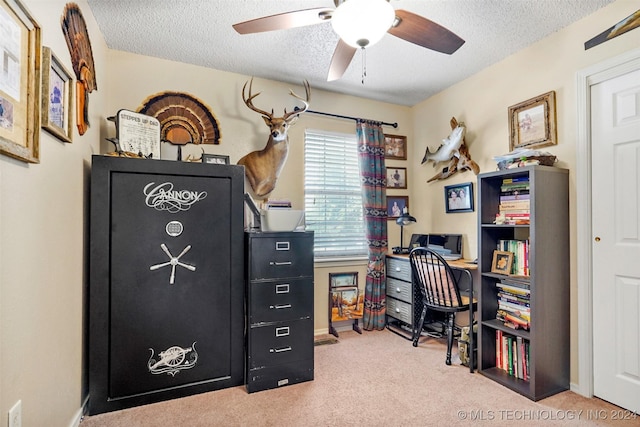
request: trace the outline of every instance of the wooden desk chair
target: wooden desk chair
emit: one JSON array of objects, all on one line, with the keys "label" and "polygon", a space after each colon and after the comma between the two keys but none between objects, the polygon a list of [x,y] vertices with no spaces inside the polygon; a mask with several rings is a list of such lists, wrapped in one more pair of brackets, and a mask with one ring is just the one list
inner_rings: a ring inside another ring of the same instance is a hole
[{"label": "wooden desk chair", "polygon": [[[473,330],[473,314],[477,309],[477,299],[473,297],[473,278],[468,269],[452,269],[446,261],[435,251],[423,247],[419,247],[412,250],[409,256],[414,282],[420,289],[423,301],[423,307],[420,319],[415,325],[413,333],[413,346],[417,347],[425,321],[427,310],[431,310],[444,313],[446,318],[445,323],[445,329],[447,337],[447,347],[446,364],[451,365],[451,353],[454,335],[454,329],[459,330],[455,325],[455,314],[461,312],[469,312],[471,334]],[[473,372],[474,344],[469,347],[471,373]],[[468,290],[461,292],[459,284],[468,281]]]}]

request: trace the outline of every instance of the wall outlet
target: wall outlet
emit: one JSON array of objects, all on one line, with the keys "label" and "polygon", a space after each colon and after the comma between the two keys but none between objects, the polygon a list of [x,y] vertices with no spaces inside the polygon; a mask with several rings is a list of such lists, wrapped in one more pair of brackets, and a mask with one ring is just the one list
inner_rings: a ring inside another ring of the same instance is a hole
[{"label": "wall outlet", "polygon": [[22,427],[21,416],[21,399],[14,404],[14,406],[9,410],[8,417],[8,427]]}]

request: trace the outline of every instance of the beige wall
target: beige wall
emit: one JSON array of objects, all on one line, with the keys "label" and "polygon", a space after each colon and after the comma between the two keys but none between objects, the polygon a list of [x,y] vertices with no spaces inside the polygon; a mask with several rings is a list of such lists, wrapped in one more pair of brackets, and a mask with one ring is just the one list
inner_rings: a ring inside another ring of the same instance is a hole
[{"label": "beige wall", "polygon": [[[22,426],[68,426],[77,417],[86,394],[84,304],[86,293],[87,259],[86,254],[87,208],[90,156],[98,151],[100,117],[105,109],[108,81],[105,66],[106,46],[85,1],[79,0],[78,4],[83,12],[90,33],[97,74],[98,91],[91,93],[89,104],[91,128],[81,138],[75,130],[72,144],[62,143],[44,131],[40,132],[40,164],[27,164],[0,154],[0,423],[6,426],[8,409],[18,400],[22,400]],[[66,2],[62,0],[28,0],[23,2],[42,28],[42,44],[50,47],[66,68],[73,73],[69,52],[61,29],[60,20]]]},{"label": "beige wall", "polygon": [[[249,111],[240,99],[241,85],[250,77],[108,50],[86,3],[82,0],[78,2],[88,24],[97,71],[98,90],[90,95],[89,107],[91,127],[82,138],[75,132],[73,144],[65,144],[41,131],[41,164],[29,165],[0,155],[0,419],[6,419],[7,411],[21,398],[24,426],[69,426],[77,422],[81,405],[86,396],[85,309],[87,272],[89,171],[91,155],[113,150],[105,138],[115,135],[114,125],[105,119],[121,109],[137,109],[147,96],[168,90],[189,92],[210,106],[221,127],[221,145],[204,147],[208,153],[229,154],[233,163],[248,151],[260,148],[266,141],[266,127],[256,113]],[[622,0],[418,105],[411,109],[312,89],[312,109],[397,123],[401,126],[388,132],[408,136],[409,160],[389,163],[408,167],[409,188],[389,194],[409,194],[411,211],[419,222],[406,232],[457,231],[466,234],[465,257],[476,257],[476,213],[444,214],[443,186],[476,179],[470,171],[441,182],[425,183],[436,171],[429,165],[419,165],[426,146],[435,148],[448,133],[451,115],[466,123],[471,155],[484,171],[496,169],[491,157],[508,151],[507,106],[554,89],[557,95],[559,145],[548,149],[560,158],[559,166],[571,168],[571,220],[575,224],[575,158],[576,113],[574,80],[576,71],[640,45],[639,29],[585,52],[583,42],[637,9],[637,1]],[[305,127],[352,133],[354,123],[308,114],[302,116],[291,132],[291,154],[273,196],[290,198],[296,207],[302,207],[302,142]],[[51,47],[68,69],[72,66],[60,26],[64,0],[23,0],[42,27],[43,44]],[[316,332],[327,331],[328,272],[359,271],[362,287],[365,271],[364,264],[339,264],[316,266]],[[256,79],[253,90],[264,92],[255,101],[256,105],[275,108],[276,112],[292,105],[287,93],[290,85]],[[577,320],[575,270],[575,225],[572,230],[572,330],[572,381],[577,380]],[[390,246],[398,245],[399,233],[396,224],[389,224]],[[301,86],[291,87],[300,94]]]}]

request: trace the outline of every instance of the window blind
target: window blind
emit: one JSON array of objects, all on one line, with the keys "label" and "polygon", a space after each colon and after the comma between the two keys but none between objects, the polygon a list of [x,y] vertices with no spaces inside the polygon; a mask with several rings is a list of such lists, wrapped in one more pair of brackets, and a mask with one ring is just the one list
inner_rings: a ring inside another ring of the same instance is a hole
[{"label": "window blind", "polygon": [[305,216],[307,228],[315,232],[314,253],[316,258],[366,255],[368,251],[366,243],[358,162],[357,141],[355,134],[344,134],[306,129],[305,134],[305,173],[304,177],[305,203]]}]

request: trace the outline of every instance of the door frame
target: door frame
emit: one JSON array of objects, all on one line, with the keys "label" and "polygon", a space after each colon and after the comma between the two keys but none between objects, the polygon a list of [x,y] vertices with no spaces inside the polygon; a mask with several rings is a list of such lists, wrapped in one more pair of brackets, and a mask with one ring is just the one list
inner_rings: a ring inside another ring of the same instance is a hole
[{"label": "door frame", "polygon": [[591,116],[590,111],[591,103],[590,94],[591,86],[632,71],[640,69],[640,49],[635,49],[579,71],[576,76],[577,104],[576,180],[577,255],[578,339],[578,383],[571,386],[572,391],[587,397],[593,397],[593,312],[592,239],[591,160]]}]

